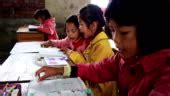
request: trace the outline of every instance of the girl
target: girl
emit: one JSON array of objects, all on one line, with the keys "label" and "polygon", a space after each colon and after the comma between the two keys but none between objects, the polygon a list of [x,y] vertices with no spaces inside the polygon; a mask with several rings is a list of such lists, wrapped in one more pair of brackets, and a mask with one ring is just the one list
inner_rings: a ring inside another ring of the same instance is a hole
[{"label": "girl", "polygon": [[73,16],[68,17],[67,21],[66,19],[65,29],[67,36],[65,39],[59,40],[50,40],[42,44],[42,46],[46,47],[53,46],[58,47],[65,50],[65,51],[69,51],[69,49],[74,50],[79,52],[83,52],[84,50],[87,46],[87,45],[83,37],[83,35],[84,34],[80,33],[79,28],[79,24],[78,19],[76,15],[71,15]]},{"label": "girl", "polygon": [[[119,96],[169,96],[170,92],[170,44],[165,42],[169,41],[169,31],[170,33],[169,26],[170,28],[169,22],[170,18],[169,17],[169,0],[149,0],[151,1],[145,0],[113,0],[109,6],[105,15],[107,20],[109,20],[110,25],[114,26],[117,25],[119,30],[115,32],[115,36],[113,37],[120,51],[114,56],[97,63],[93,64],[80,64],[71,67],[71,76],[78,76],[84,79],[91,80],[89,81],[95,82],[118,81]],[[47,77],[53,75],[65,73],[68,70],[65,68],[57,68],[43,67],[35,74],[39,75],[42,71],[47,74],[39,79],[43,80]]]},{"label": "girl", "polygon": [[56,27],[55,18],[52,18],[48,10],[46,9],[40,9],[36,11],[34,15],[34,18],[40,22],[40,26],[38,27],[38,31],[45,33],[47,35],[47,39],[50,40],[54,40],[58,39],[58,35],[56,29]]},{"label": "girl", "polygon": [[[103,59],[111,57],[114,54],[111,47],[109,43],[109,39],[106,34],[103,30],[102,28],[105,24],[104,17],[103,18],[103,13],[99,7],[95,5],[89,4],[80,10],[79,14],[79,18],[80,26],[79,28],[82,33],[83,33],[84,37],[86,40],[90,40],[90,42],[86,49],[82,53],[75,51],[69,51],[68,53],[69,57],[75,64],[80,63],[92,63],[100,61],[104,60]],[[107,83],[103,84],[100,84],[89,82],[87,84],[94,92],[95,96],[108,96],[112,94],[112,90],[109,90],[113,88],[113,86],[112,82]]]}]

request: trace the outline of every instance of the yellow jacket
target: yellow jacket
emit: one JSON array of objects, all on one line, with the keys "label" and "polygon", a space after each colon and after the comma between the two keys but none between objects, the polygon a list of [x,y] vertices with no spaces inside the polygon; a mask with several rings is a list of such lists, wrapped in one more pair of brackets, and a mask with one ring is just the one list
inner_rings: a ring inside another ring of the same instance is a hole
[{"label": "yellow jacket", "polygon": [[[69,54],[69,58],[76,64],[83,63],[92,63],[102,61],[103,59],[111,57],[113,54],[114,56],[114,54],[111,47],[109,42],[109,38],[107,36],[105,32],[100,32],[89,44],[87,48],[85,49],[83,53],[75,52],[77,51],[72,51],[70,55]],[[88,87],[94,92],[94,96],[110,96],[115,93],[112,89],[116,88],[115,87],[115,83],[113,86],[113,82],[109,82],[100,84],[89,82],[86,81],[87,88]]]},{"label": "yellow jacket", "polygon": [[85,49],[83,53],[80,53],[76,51],[72,51],[70,55],[69,54],[69,58],[76,64],[81,63],[92,63],[100,61],[106,58],[108,58],[112,56],[114,54],[108,40],[109,40],[105,32],[100,32],[89,44],[87,48]]}]

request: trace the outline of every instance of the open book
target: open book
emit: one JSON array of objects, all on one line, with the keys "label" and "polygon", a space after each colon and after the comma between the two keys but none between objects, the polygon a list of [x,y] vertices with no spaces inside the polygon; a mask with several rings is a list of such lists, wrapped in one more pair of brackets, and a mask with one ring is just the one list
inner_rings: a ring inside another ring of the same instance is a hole
[{"label": "open book", "polygon": [[61,79],[47,80],[40,82],[32,81],[29,85],[28,92],[27,96],[92,96],[88,94],[91,94],[89,93],[88,93],[87,89],[83,81],[79,78],[68,78],[64,79]]}]

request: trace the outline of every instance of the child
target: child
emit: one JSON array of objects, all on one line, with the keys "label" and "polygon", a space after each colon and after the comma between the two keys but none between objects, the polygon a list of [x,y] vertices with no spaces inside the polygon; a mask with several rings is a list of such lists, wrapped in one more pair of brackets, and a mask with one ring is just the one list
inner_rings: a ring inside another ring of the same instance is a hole
[{"label": "child", "polygon": [[[103,18],[103,13],[99,7],[95,5],[89,4],[80,10],[79,15],[80,26],[79,28],[80,30],[83,34],[85,39],[90,41],[88,46],[87,47],[84,51],[85,52],[79,53],[81,52],[73,51],[67,52],[69,56],[69,57],[73,62],[77,64],[78,63],[92,63],[100,61],[104,60],[103,59],[111,57],[113,54],[114,56],[114,52],[113,52],[109,42],[109,39],[105,32],[104,32],[102,28],[105,24],[104,17]],[[100,84],[89,82],[86,84],[94,91],[95,96],[107,96],[111,94],[112,94],[112,90],[108,90],[113,88],[113,86],[112,82],[107,83],[103,84]],[[99,93],[102,93],[102,95],[99,95]]]},{"label": "child", "polygon": [[58,35],[56,29],[56,27],[55,18],[52,18],[48,10],[46,9],[40,9],[36,11],[34,15],[34,18],[40,22],[40,26],[38,27],[38,31],[45,33],[47,35],[47,39],[50,40],[54,40],[58,39]]},{"label": "child", "polygon": [[65,29],[67,36],[65,39],[59,40],[50,40],[42,44],[42,46],[46,47],[53,46],[58,47],[65,50],[66,52],[67,48],[69,51],[69,49],[74,50],[79,52],[83,52],[84,50],[87,46],[87,45],[83,37],[83,35],[84,34],[80,33],[79,28],[79,24],[78,19],[76,15],[71,15],[73,16],[68,17],[67,21],[66,19]]},{"label": "child", "polygon": [[170,31],[169,26],[170,28],[169,22],[170,18],[169,13],[169,0],[149,0],[151,1],[145,0],[113,0],[111,4],[108,7],[105,16],[108,21],[114,25],[117,25],[119,30],[115,31],[113,39],[114,39],[119,51],[116,55],[110,58],[106,59],[101,62],[97,62],[94,64],[80,64],[71,67],[71,71],[65,68],[58,68],[44,67],[37,71],[35,75],[39,75],[42,71],[47,74],[38,80],[43,80],[47,77],[58,74],[62,74],[68,72],[70,72],[71,77],[78,76],[84,79],[89,80],[93,82],[99,82],[114,81],[118,82],[119,96],[169,96],[170,92],[170,44],[165,42],[170,41],[169,34]]}]

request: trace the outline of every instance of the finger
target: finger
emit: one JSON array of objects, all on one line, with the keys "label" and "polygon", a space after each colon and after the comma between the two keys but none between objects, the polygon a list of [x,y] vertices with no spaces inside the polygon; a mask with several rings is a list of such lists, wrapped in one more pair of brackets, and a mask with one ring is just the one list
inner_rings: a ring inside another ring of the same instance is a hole
[{"label": "finger", "polygon": [[42,76],[39,78],[39,81],[42,81],[49,77],[50,76],[46,74]]},{"label": "finger", "polygon": [[45,72],[45,67],[44,67],[40,68],[40,69],[36,71],[35,76],[40,76],[40,73]]}]

